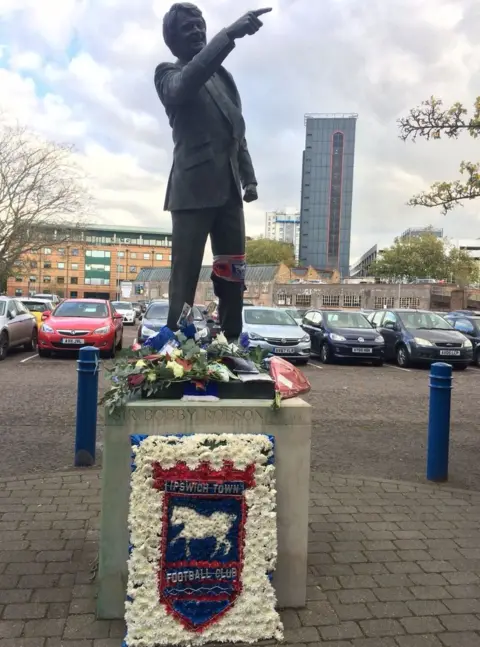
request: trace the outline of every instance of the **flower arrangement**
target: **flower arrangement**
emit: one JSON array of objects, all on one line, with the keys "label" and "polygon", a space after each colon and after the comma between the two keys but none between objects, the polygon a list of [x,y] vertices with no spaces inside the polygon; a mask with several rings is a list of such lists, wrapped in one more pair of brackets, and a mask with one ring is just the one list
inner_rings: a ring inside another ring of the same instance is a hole
[{"label": "flower arrangement", "polygon": [[253,372],[268,373],[263,361],[265,356],[259,348],[250,349],[248,345],[248,335],[242,334],[238,345],[229,343],[223,333],[218,334],[213,341],[206,341],[193,330],[185,329],[174,333],[165,326],[149,345],[143,347],[136,345],[130,353],[115,361],[112,368],[106,368],[111,385],[100,400],[100,404],[106,404],[111,411],[126,404],[131,399],[137,397],[151,397],[175,383],[181,382],[192,383],[199,393],[206,392],[209,382],[224,382],[235,381],[239,379],[231,367],[236,360],[246,361]]},{"label": "flower arrangement", "polygon": [[274,438],[264,435],[197,434],[182,436],[132,436],[132,469],[129,519],[130,541],[126,611],[125,617],[127,626],[126,647],[148,647],[158,645],[196,646],[212,642],[252,643],[266,639],[282,640],[283,627],[275,607],[276,599],[271,580],[277,557],[274,449]]}]

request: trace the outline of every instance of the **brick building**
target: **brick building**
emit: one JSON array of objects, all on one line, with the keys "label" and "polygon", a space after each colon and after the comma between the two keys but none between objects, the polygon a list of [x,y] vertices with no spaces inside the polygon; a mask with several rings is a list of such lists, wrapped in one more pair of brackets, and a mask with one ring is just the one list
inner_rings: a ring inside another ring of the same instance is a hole
[{"label": "brick building", "polygon": [[51,293],[63,297],[93,297],[114,299],[119,296],[121,282],[132,282],[143,268],[153,269],[171,265],[171,234],[155,228],[142,228],[123,226],[87,225],[83,228],[66,226],[61,230],[53,230],[47,239],[52,240],[37,252],[28,254],[17,263],[18,273],[8,279],[7,286],[7,294],[13,296],[27,296],[34,293]]},{"label": "brick building", "polygon": [[[271,265],[255,265],[247,266],[246,277],[246,284],[247,290],[244,295],[245,300],[250,300],[259,305],[272,305],[274,301],[273,297],[274,285],[278,283],[287,284],[304,283],[309,281],[326,282],[338,282],[340,278],[338,270],[317,270],[311,267],[303,268],[290,268],[283,263]],[[141,271],[135,280],[134,291],[137,295],[141,293],[143,299],[167,298],[170,275],[170,267],[154,269],[148,268]],[[212,266],[202,266],[200,274],[195,299],[195,303],[206,304],[215,299],[211,278]]]}]

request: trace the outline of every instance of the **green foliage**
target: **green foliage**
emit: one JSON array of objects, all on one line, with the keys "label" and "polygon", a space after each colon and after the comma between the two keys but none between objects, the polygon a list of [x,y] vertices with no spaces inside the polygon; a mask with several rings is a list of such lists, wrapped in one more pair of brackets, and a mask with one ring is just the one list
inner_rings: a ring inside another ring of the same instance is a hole
[{"label": "green foliage", "polygon": [[[472,138],[480,137],[480,96],[474,102],[472,117],[468,118],[468,110],[459,102],[444,110],[442,101],[432,96],[429,100],[422,102],[421,106],[410,110],[409,116],[398,120],[400,131],[400,138],[404,141],[410,139],[415,142],[418,137],[437,140],[441,139],[442,135],[451,139],[457,139],[462,132],[468,132]],[[460,167],[460,173],[466,176],[465,181],[459,180],[448,182],[444,181],[434,183],[429,190],[412,197],[408,203],[412,206],[440,207],[445,214],[456,206],[460,206],[466,200],[470,200],[480,197],[480,163],[462,161]]]},{"label": "green foliage", "polygon": [[394,245],[384,250],[379,258],[371,269],[371,273],[380,278],[386,278],[394,280],[414,280],[418,278],[429,278],[463,284],[478,282],[479,272],[479,264],[465,250],[461,250],[450,245],[447,240],[438,238],[429,232],[420,236],[394,240]]},{"label": "green foliage", "polygon": [[246,241],[246,261],[248,265],[269,264],[285,263],[289,267],[295,266],[295,257],[293,244],[267,239],[260,238]]}]

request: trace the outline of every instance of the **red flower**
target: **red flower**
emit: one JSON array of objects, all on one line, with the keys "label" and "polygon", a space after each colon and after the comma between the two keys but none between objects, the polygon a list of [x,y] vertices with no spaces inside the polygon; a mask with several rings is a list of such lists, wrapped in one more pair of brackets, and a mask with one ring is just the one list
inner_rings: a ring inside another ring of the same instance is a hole
[{"label": "red flower", "polygon": [[190,361],[180,358],[176,358],[175,361],[184,368],[185,371],[190,371],[192,367],[192,363]]},{"label": "red flower", "polygon": [[140,386],[145,380],[145,376],[141,374],[135,374],[137,375],[132,375],[128,376],[128,382],[129,386],[133,388],[136,387]]}]

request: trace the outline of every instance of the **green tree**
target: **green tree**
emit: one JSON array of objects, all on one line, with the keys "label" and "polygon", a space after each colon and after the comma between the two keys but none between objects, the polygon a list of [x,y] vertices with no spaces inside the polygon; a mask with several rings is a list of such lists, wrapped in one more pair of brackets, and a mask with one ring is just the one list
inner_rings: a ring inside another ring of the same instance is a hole
[{"label": "green tree", "polygon": [[422,278],[428,278],[463,284],[478,282],[479,268],[477,261],[469,256],[468,252],[456,248],[445,239],[439,239],[431,233],[426,233],[419,236],[404,238],[397,238],[392,246],[382,251],[380,256],[370,270],[371,274],[379,278],[384,278],[392,280],[406,280],[411,281]]},{"label": "green tree", "polygon": [[5,289],[8,277],[26,271],[24,264],[25,256],[60,240],[55,237],[55,229],[69,218],[73,221],[80,221],[85,213],[88,202],[88,195],[82,184],[79,170],[75,165],[69,147],[41,140],[22,127],[0,126],[0,291]]},{"label": "green tree", "polygon": [[[457,139],[461,133],[467,132],[471,137],[476,138],[480,136],[480,96],[475,101],[472,114],[469,118],[467,109],[460,103],[453,104],[450,108],[444,109],[442,100],[432,97],[429,100],[422,102],[421,106],[412,109],[407,117],[399,119],[400,138],[404,141],[410,140],[415,141],[419,137],[429,140],[440,140],[442,136],[452,139]],[[409,200],[408,204],[412,206],[441,207],[443,214],[466,201],[480,197],[480,163],[476,162],[462,161],[460,165],[460,174],[466,179],[450,181],[440,181],[433,184],[429,190],[416,195]]]},{"label": "green tree", "polygon": [[283,262],[289,267],[295,266],[295,259],[294,248],[292,244],[263,238],[246,240],[246,261],[248,265],[267,264],[275,264]]}]

